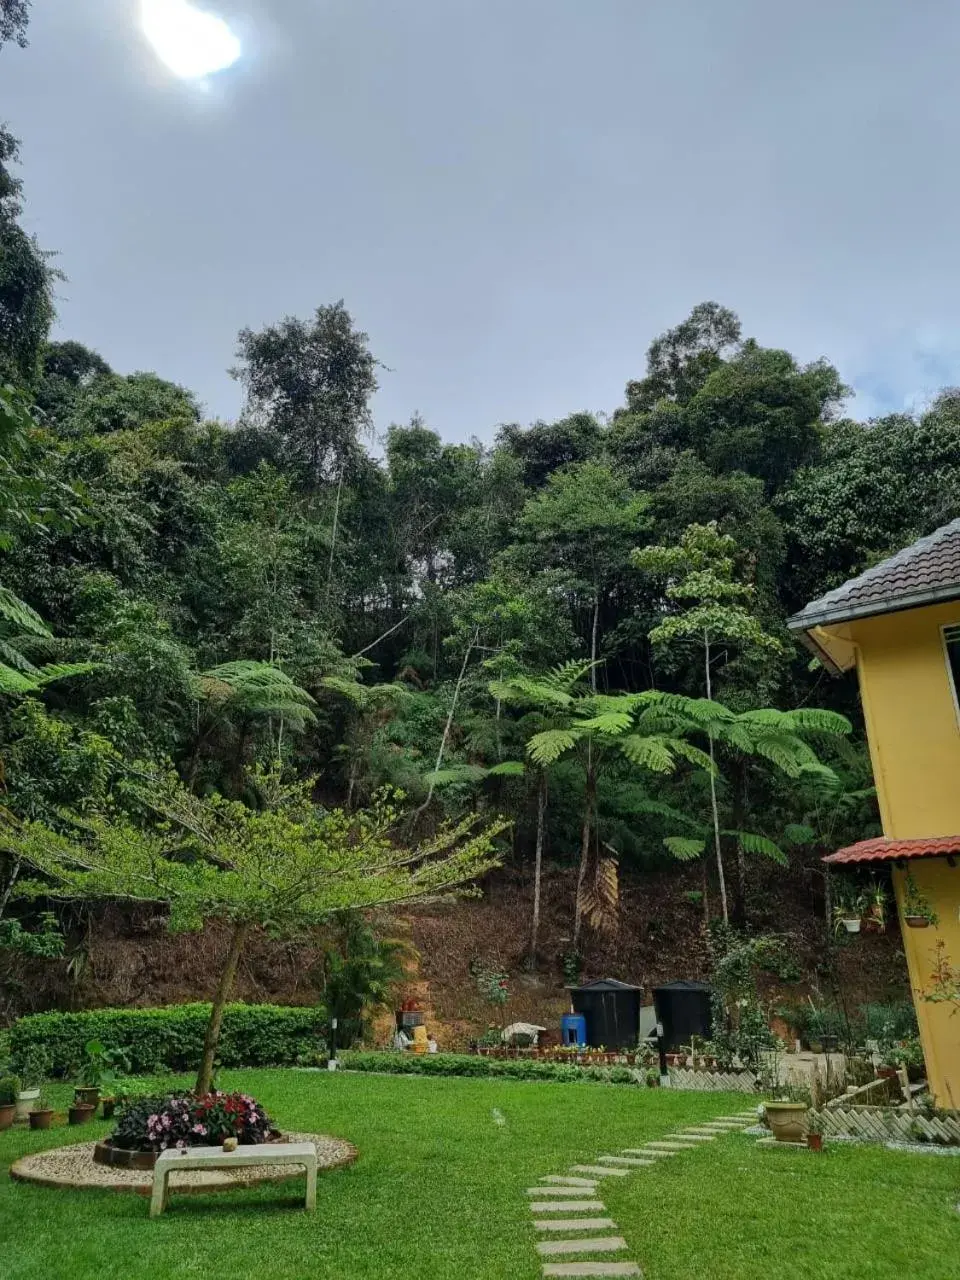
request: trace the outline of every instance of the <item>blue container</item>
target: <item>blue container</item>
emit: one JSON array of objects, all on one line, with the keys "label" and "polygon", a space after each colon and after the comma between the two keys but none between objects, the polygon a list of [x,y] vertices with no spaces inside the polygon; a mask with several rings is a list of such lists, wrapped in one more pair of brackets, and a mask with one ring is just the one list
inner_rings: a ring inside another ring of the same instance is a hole
[{"label": "blue container", "polygon": [[561,1026],[562,1044],[567,1045],[585,1046],[587,1041],[586,1017],[581,1014],[566,1014],[561,1017]]}]

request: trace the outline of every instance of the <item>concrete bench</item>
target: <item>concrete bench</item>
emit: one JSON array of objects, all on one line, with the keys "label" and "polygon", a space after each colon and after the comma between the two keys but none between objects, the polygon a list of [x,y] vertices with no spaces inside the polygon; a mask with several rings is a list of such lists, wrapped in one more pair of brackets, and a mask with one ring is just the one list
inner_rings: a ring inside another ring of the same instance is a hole
[{"label": "concrete bench", "polygon": [[303,1165],[307,1175],[305,1207],[308,1211],[316,1208],[317,1155],[313,1142],[300,1143],[279,1143],[242,1146],[231,1152],[226,1152],[220,1147],[197,1147],[184,1150],[168,1149],[159,1154],[154,1170],[150,1217],[159,1216],[169,1204],[169,1177],[172,1172],[195,1170],[231,1169],[259,1165]]}]

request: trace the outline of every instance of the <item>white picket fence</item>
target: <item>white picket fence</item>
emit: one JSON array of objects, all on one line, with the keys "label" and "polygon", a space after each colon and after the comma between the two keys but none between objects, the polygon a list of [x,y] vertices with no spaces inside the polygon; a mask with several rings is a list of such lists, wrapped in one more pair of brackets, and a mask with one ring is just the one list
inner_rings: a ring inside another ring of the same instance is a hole
[{"label": "white picket fence", "polygon": [[689,1068],[669,1067],[670,1088],[682,1090],[703,1091],[736,1091],[753,1094],[757,1092],[757,1076],[751,1071],[702,1071]]},{"label": "white picket fence", "polygon": [[927,1118],[922,1113],[868,1106],[844,1107],[833,1106],[817,1113],[825,1136],[843,1136],[878,1142],[897,1141],[960,1144],[960,1115]]}]

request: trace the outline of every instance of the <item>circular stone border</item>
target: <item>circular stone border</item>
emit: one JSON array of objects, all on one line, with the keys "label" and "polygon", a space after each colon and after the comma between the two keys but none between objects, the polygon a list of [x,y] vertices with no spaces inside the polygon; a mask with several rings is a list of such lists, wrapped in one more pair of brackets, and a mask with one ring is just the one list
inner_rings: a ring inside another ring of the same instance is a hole
[{"label": "circular stone border", "polygon": [[[93,1153],[96,1143],[92,1141],[49,1149],[22,1157],[12,1165],[9,1172],[12,1179],[37,1185],[74,1190],[109,1190],[150,1196],[154,1177],[152,1171],[120,1168],[94,1163]],[[242,1166],[235,1170],[187,1171],[170,1173],[170,1186],[181,1194],[232,1190],[237,1188],[285,1181],[303,1176],[302,1172],[287,1165]],[[344,1168],[357,1160],[359,1153],[353,1144],[331,1136],[312,1133],[290,1133],[284,1136],[291,1142],[313,1142],[318,1153],[318,1172]]]}]

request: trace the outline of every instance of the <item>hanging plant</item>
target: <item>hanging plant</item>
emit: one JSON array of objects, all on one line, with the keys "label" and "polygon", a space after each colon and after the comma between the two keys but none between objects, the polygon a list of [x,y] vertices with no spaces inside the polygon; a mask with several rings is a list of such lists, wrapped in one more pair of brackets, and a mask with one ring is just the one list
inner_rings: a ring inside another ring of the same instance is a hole
[{"label": "hanging plant", "polygon": [[905,883],[905,890],[903,902],[903,918],[909,928],[925,928],[939,925],[939,917],[933,910],[928,899],[919,889],[912,874],[908,873]]}]

